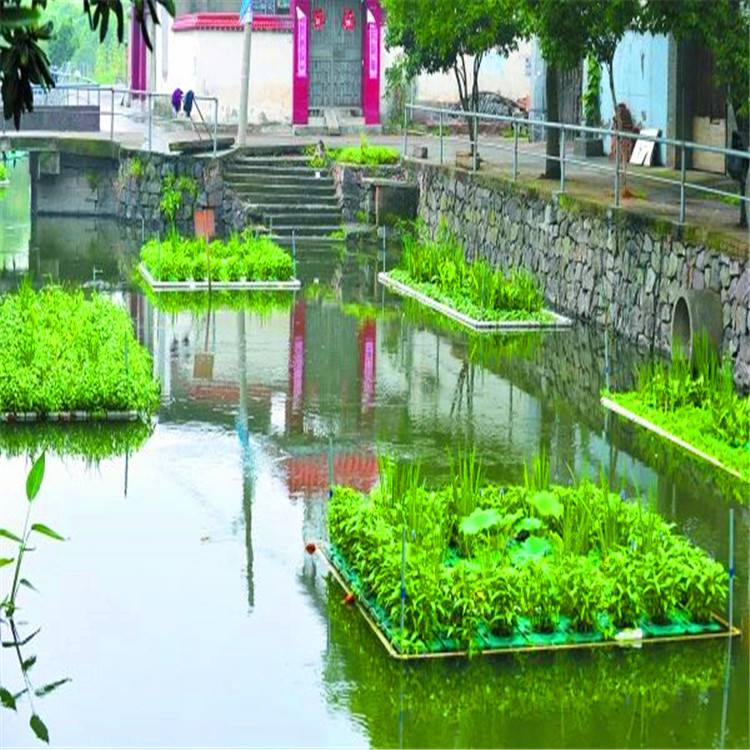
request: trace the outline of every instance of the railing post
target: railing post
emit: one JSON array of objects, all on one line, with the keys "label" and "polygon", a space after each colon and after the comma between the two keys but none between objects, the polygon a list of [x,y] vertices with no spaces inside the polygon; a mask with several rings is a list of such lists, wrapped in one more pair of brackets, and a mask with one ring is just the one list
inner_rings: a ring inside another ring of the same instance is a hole
[{"label": "railing post", "polygon": [[564,126],[561,126],[560,131],[559,147],[560,165],[560,192],[564,194],[565,188],[565,142],[566,132]]},{"label": "railing post", "polygon": [[403,157],[406,158],[407,154],[408,135],[407,130],[407,113],[409,105],[406,103],[404,104],[403,127]]},{"label": "railing post", "polygon": [[111,87],[111,112],[110,135],[110,141],[114,141],[114,129],[115,107],[115,92],[114,87]]},{"label": "railing post", "polygon": [[214,98],[214,112],[213,135],[213,153],[214,159],[217,155],[218,147],[218,98]]},{"label": "railing post", "polygon": [[439,116],[439,128],[440,150],[440,163],[442,166],[444,159],[444,150],[443,127],[443,113],[441,109]]},{"label": "railing post", "polygon": [[614,205],[619,208],[620,202],[620,186],[619,163],[619,139],[617,136],[617,130],[612,138],[614,138],[615,167],[614,184]]},{"label": "railing post", "polygon": [[685,193],[686,171],[686,152],[685,143],[683,142],[681,146],[680,186],[680,197],[679,220],[680,225],[685,223],[686,210]]},{"label": "railing post", "polygon": [[148,150],[150,154],[153,150],[154,127],[153,108],[151,105],[151,93],[149,90],[148,95]]},{"label": "railing post", "polygon": [[513,180],[515,181],[518,176],[518,142],[519,138],[518,127],[518,123],[514,117],[513,124],[514,135],[513,154]]},{"label": "railing post", "polygon": [[478,116],[475,111],[473,119],[473,149],[472,170],[477,172],[478,166]]}]

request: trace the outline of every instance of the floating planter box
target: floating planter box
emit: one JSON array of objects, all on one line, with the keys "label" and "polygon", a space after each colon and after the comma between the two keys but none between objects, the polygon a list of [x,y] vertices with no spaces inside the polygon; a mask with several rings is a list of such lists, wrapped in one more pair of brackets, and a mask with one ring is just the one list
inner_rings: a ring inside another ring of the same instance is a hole
[{"label": "floating planter box", "polygon": [[154,237],[141,248],[139,271],[146,284],[155,292],[205,292],[209,290],[226,291],[294,291],[300,288],[301,282],[294,277],[295,259],[275,242],[266,236],[257,236],[248,230],[240,234],[234,234],[225,240],[208,241],[201,237],[182,237],[173,232],[163,240]]},{"label": "floating planter box", "polygon": [[568,328],[573,324],[570,319],[548,310],[543,310],[544,318],[539,320],[480,320],[469,316],[444,303],[438,301],[407,284],[395,279],[388,272],[379,272],[378,281],[383,285],[391,289],[400,295],[411,298],[432,309],[477,332],[491,331]]},{"label": "floating planter box", "polygon": [[144,280],[154,292],[206,292],[210,289],[218,291],[295,291],[301,289],[301,283],[297,278],[284,281],[214,281],[210,283],[206,281],[200,281],[168,282],[155,280],[146,267],[144,263],[140,263],[138,269]]},{"label": "floating planter box", "polygon": [[[475,650],[486,656],[512,653],[609,647],[650,645],[656,643],[687,642],[741,635],[741,631],[736,626],[730,626],[720,615],[713,614],[710,622],[704,623],[679,622],[666,624],[644,623],[640,628],[618,630],[612,638],[606,639],[598,632],[581,633],[560,631],[549,633],[518,632],[505,637],[498,637],[487,634],[478,637]],[[435,643],[430,650],[411,652],[400,651],[398,626],[383,621],[382,611],[372,599],[359,597],[356,591],[357,577],[353,575],[344,558],[332,547],[318,544],[316,554],[322,560],[344,592],[347,598],[354,602],[361,615],[390,657],[400,660],[419,660],[441,658],[470,657],[470,652],[466,649],[457,648],[455,642],[448,639],[442,639]]]},{"label": "floating planter box", "polygon": [[613,493],[606,484],[580,479],[572,486],[550,485],[548,464],[538,460],[527,474],[526,484],[503,487],[482,482],[481,469],[471,455],[457,459],[450,483],[431,489],[426,486],[417,463],[388,459],[379,461],[380,484],[366,494],[349,487],[335,487],[328,505],[328,544],[319,550],[347,594],[344,601],[354,601],[391,656],[401,659],[636,644],[680,640],[697,640],[738,634],[735,628],[716,613],[726,609],[733,580],[731,571],[677,532],[639,496]]},{"label": "floating planter box", "polygon": [[750,482],[750,451],[747,451],[747,462],[748,466],[745,475],[733,468],[726,465],[713,456],[700,449],[694,445],[619,404],[612,399],[603,396],[600,401],[605,408],[630,421],[648,430],[662,438],[671,442],[690,453],[737,478],[746,482]]},{"label": "floating planter box", "polygon": [[120,422],[147,418],[159,405],[159,383],[153,379],[153,365],[149,353],[136,339],[131,320],[125,310],[96,293],[87,299],[82,292],[68,292],[52,286],[35,293],[27,283],[17,292],[0,298],[0,419],[3,423],[56,422]]}]

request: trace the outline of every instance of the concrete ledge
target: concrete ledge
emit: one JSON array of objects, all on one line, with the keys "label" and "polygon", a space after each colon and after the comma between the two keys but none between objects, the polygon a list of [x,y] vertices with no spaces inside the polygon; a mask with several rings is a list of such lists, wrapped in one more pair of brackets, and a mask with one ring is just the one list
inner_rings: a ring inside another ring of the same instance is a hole
[{"label": "concrete ledge", "polygon": [[601,403],[605,408],[679,446],[685,450],[715,466],[744,481],[742,475],[734,469],[726,466],[713,456],[702,451],[695,446],[620,405],[608,397],[601,397]]},{"label": "concrete ledge", "polygon": [[301,289],[301,282],[297,279],[286,281],[252,281],[230,282],[203,282],[190,281],[182,282],[164,282],[156,281],[147,269],[144,263],[139,263],[138,270],[153,292],[205,292],[211,290],[221,291],[225,290],[236,291],[246,291],[250,290],[265,291],[295,291]]},{"label": "concrete ledge", "polygon": [[394,279],[387,272],[379,272],[378,277],[378,282],[403,296],[413,298],[430,308],[477,332],[525,330],[567,328],[573,324],[570,319],[548,310],[543,311],[553,316],[553,320],[546,322],[529,320],[509,321],[485,321],[472,318],[447,305],[437,301],[413,288]]}]

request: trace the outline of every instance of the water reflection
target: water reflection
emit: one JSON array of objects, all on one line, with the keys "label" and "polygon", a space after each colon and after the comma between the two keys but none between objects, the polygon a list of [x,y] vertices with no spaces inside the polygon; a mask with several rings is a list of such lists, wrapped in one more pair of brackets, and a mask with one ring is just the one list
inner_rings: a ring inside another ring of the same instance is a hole
[{"label": "water reflection", "polygon": [[[553,655],[402,666],[391,662],[354,611],[341,605],[341,591],[326,582],[303,549],[303,541],[324,534],[330,444],[335,481],[369,489],[377,479],[378,450],[420,459],[432,482],[447,477],[446,451],[467,439],[476,449],[492,481],[521,481],[525,463],[543,448],[551,458],[554,477],[567,482],[570,471],[606,472],[612,484],[651,490],[663,515],[721,560],[727,557],[727,508],[737,511],[737,576],[747,582],[750,520],[744,499],[715,474],[671,448],[644,440],[640,432],[608,417],[598,404],[608,365],[613,384],[626,386],[641,355],[622,340],[605,341],[602,331],[582,326],[560,333],[473,337],[384,294],[374,281],[379,260],[374,249],[342,254],[335,249],[300,248],[298,266],[305,290],[270,305],[225,299],[160,302],[127,285],[137,240],[123,240],[123,251],[94,247],[78,255],[74,243],[54,249],[51,238],[31,260],[32,273],[42,273],[41,259],[58,260],[55,278],[89,282],[94,268],[103,268],[113,298],[129,310],[140,341],[150,349],[163,397],[154,431],[129,442],[103,430],[104,447],[88,447],[89,432],[53,461],[50,506],[73,539],[53,561],[41,550],[35,561],[49,595],[33,605],[36,619],[59,623],[44,645],[54,666],[75,679],[70,687],[50,697],[50,722],[63,745],[179,745],[572,746],[748,746],[748,595],[739,585],[734,610],[745,635],[733,642],[728,663],[726,644],[665,645],[636,651]],[[0,477],[21,487],[21,461],[12,456],[63,441],[32,428],[25,433],[0,427]],[[4,745],[28,744],[28,725],[6,721]],[[96,468],[76,459],[90,450],[101,455]],[[127,500],[123,499],[123,458],[130,457]],[[122,705],[129,705],[135,720],[122,722]]]}]

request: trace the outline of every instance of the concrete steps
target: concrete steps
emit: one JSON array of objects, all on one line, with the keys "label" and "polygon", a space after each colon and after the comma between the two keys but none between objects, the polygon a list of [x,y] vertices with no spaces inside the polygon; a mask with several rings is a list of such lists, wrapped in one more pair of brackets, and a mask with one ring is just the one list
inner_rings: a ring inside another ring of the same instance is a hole
[{"label": "concrete steps", "polygon": [[235,157],[224,172],[225,181],[241,199],[249,214],[267,226],[272,226],[274,234],[284,237],[308,237],[321,238],[340,228],[341,222],[341,211],[332,178],[327,170],[309,167],[309,157],[302,155],[270,156],[240,156]]}]

